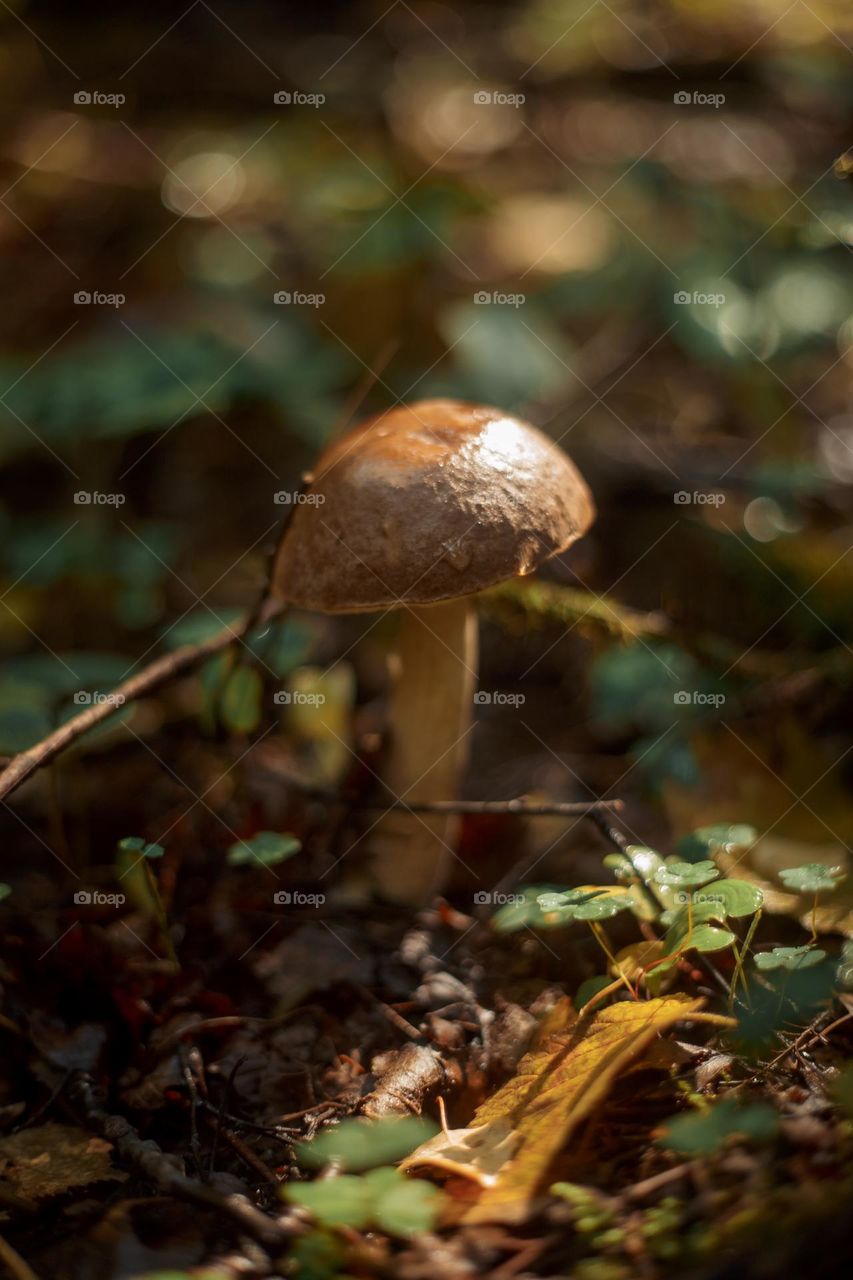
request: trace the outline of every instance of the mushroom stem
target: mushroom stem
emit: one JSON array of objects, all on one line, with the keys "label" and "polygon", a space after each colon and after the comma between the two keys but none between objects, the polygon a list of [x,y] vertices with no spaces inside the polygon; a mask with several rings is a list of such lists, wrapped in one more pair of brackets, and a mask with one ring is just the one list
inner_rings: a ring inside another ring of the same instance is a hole
[{"label": "mushroom stem", "polygon": [[[400,667],[392,696],[389,731],[389,752],[384,781],[393,794],[404,803],[456,799],[459,780],[467,759],[469,731],[472,722],[478,651],[477,617],[469,596],[426,607],[406,607],[401,614],[398,648]],[[421,906],[444,887],[459,825],[459,816],[440,814],[419,816],[394,810],[383,817],[370,836],[372,848],[372,881],[378,893],[387,900]]]}]

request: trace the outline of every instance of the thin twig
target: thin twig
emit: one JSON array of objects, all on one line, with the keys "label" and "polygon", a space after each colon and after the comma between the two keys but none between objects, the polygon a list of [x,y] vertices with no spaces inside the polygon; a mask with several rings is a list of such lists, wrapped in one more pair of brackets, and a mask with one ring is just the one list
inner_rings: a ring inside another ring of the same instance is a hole
[{"label": "thin twig", "polygon": [[293,774],[287,773],[283,775],[283,784],[300,793],[333,803],[346,803],[349,808],[363,812],[383,812],[402,810],[418,813],[475,815],[560,816],[570,817],[591,815],[601,810],[620,812],[624,802],[620,799],[573,802],[549,802],[529,801],[524,796],[505,800],[445,800],[425,802],[391,799],[386,801],[351,799],[335,789],[311,783]]}]

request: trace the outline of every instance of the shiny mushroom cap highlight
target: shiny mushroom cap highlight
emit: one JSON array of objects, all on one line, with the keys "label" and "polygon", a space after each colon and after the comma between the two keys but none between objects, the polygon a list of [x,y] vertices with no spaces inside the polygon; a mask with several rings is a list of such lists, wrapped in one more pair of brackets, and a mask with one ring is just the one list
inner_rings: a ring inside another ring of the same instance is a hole
[{"label": "shiny mushroom cap highlight", "polygon": [[542,431],[496,408],[447,399],[432,399],[399,406],[365,421],[327,448],[318,461],[310,491],[295,510],[273,575],[276,594],[288,604],[329,613],[359,612],[433,603],[470,594],[517,575],[527,574],[582,536],[594,519],[595,508],[587,486],[569,458]]}]

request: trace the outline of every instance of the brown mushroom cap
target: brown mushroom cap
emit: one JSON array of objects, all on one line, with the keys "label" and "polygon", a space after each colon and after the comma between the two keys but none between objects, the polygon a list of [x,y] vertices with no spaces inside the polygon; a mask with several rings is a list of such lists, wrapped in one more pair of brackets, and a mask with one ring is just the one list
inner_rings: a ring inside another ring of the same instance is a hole
[{"label": "brown mushroom cap", "polygon": [[395,408],[367,420],[330,445],[319,458],[308,499],[295,509],[274,572],[274,591],[288,604],[329,613],[372,611],[403,604],[422,605],[472,593],[516,575],[528,573],[583,535],[596,515],[588,487],[568,457],[540,430],[495,408],[446,399],[433,399]]}]

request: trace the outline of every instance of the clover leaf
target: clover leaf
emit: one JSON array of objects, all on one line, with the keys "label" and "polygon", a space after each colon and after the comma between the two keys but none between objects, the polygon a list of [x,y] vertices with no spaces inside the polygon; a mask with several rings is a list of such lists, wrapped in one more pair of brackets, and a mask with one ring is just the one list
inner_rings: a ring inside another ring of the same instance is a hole
[{"label": "clover leaf", "polygon": [[809,863],[797,867],[784,869],[779,872],[779,878],[786,887],[797,893],[816,893],[834,890],[845,873],[838,867],[830,867],[817,863]]},{"label": "clover leaf", "polygon": [[689,889],[701,887],[715,880],[720,874],[714,863],[709,860],[705,860],[693,864],[681,861],[673,861],[657,869],[654,875],[654,881],[658,884],[669,888]]},{"label": "clover leaf", "polygon": [[810,968],[820,963],[825,958],[826,952],[809,944],[796,947],[778,946],[767,952],[757,953],[754,958],[756,967],[763,972],[781,969],[792,971]]}]

